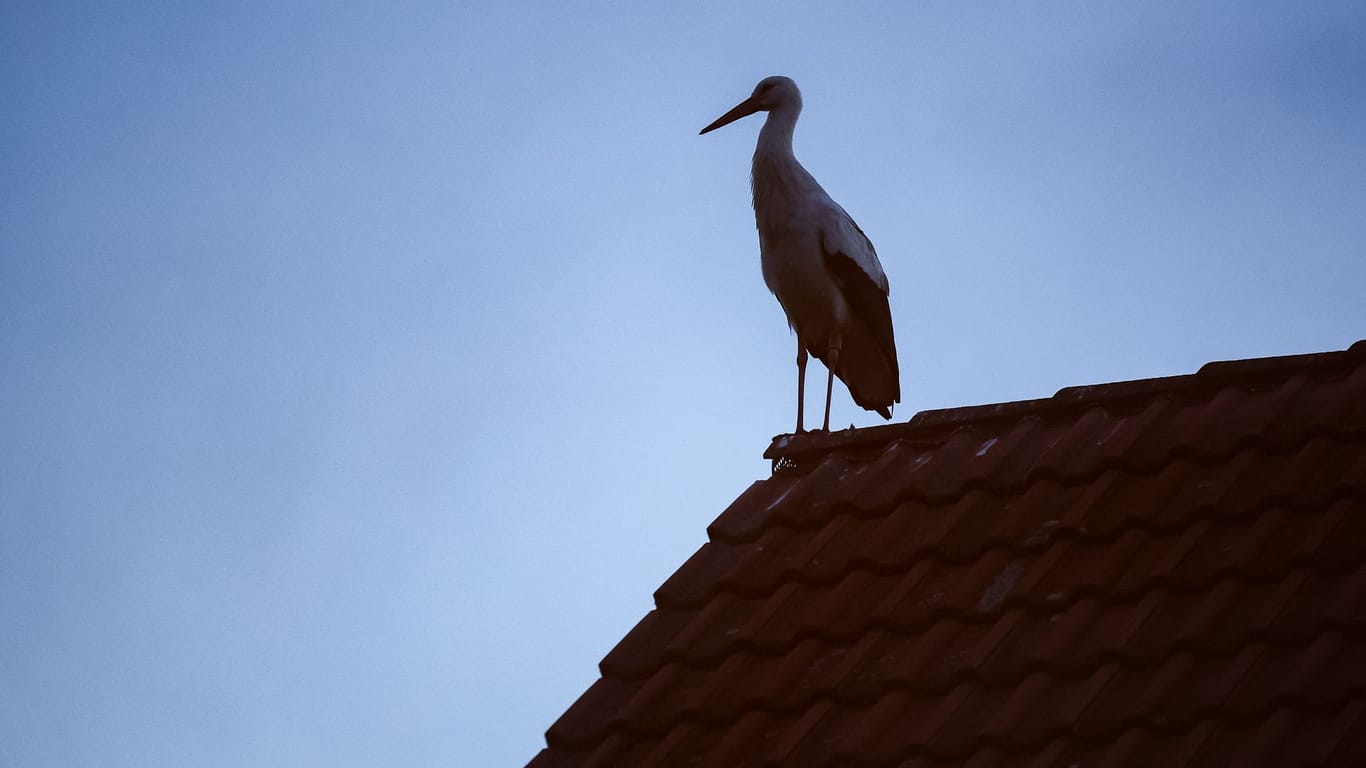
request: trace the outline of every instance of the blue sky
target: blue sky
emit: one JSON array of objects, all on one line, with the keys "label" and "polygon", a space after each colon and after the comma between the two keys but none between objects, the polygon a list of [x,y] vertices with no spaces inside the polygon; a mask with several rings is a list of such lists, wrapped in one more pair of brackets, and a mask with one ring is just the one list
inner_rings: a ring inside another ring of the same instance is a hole
[{"label": "blue sky", "polygon": [[[761,115],[700,138],[695,133],[772,73],[794,76],[806,97],[796,154],[874,240],[888,275],[903,377],[899,421],[920,410],[1046,396],[1065,386],[1190,372],[1209,360],[1343,349],[1366,332],[1366,12],[1359,3],[741,4],[271,4],[11,3],[0,24],[0,566],[0,764],[31,766],[521,765],[542,746],[544,729],[597,677],[596,664],[652,605],[651,592],[705,540],[705,526],[768,467],[759,454],[794,421],[794,342],[759,273],[747,168]],[[834,423],[877,424],[838,392]],[[820,370],[811,371],[811,410],[819,410]]]}]

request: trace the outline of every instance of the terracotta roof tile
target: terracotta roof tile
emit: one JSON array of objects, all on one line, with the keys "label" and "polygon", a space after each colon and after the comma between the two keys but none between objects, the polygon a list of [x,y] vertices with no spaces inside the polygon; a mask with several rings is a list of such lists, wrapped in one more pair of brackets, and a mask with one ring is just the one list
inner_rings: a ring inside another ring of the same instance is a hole
[{"label": "terracotta roof tile", "polygon": [[603,659],[601,678],[550,729],[533,766],[881,766],[1360,765],[1366,758],[1366,341],[1343,352],[1211,364],[1192,375],[1065,389],[1049,399],[919,413],[907,424],[774,439],[774,477],[754,483],[708,528],[710,540],[656,591],[656,607]]}]

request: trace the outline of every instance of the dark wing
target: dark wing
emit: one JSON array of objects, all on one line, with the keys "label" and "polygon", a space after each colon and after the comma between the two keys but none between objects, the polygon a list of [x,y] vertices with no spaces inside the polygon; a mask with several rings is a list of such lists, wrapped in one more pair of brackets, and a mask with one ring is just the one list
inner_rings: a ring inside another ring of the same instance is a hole
[{"label": "dark wing", "polygon": [[[831,238],[827,238],[823,255],[825,265],[851,309],[858,327],[857,331],[844,336],[836,373],[849,388],[856,403],[865,408],[878,411],[885,418],[890,418],[892,405],[900,400],[899,371],[886,282],[871,243],[846,214],[846,219],[857,234],[859,244],[867,248],[866,252],[847,253],[847,249],[831,249]],[[875,265],[880,282],[865,268],[866,262]]]}]

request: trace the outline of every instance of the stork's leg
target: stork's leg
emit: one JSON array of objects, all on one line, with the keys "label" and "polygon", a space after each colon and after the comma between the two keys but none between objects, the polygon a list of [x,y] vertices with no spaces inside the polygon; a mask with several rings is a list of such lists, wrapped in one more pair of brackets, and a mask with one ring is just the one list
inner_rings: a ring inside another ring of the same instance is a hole
[{"label": "stork's leg", "polygon": [[834,337],[830,341],[827,358],[828,373],[823,431],[829,432],[830,413],[833,384],[841,345],[838,337]]},{"label": "stork's leg", "polygon": [[798,342],[797,366],[798,368],[798,395],[796,428],[795,433],[799,434],[803,432],[804,392],[805,371],[808,358],[808,352],[799,337]]}]

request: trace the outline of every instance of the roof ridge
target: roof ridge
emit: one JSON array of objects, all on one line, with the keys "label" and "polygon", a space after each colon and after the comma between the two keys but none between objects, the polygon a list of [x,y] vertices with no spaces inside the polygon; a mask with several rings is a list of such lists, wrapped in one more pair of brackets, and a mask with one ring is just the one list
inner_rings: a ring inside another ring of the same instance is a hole
[{"label": "roof ridge", "polygon": [[[1085,471],[1070,473],[1047,466],[1032,468],[1013,483],[1000,483],[991,472],[978,478],[969,478],[950,492],[933,494],[912,485],[899,491],[885,504],[878,505],[878,509],[890,509],[908,502],[919,501],[937,506],[951,504],[970,493],[978,491],[1001,497],[1018,495],[1041,482],[1051,481],[1066,487],[1082,485],[1113,471],[1128,476],[1146,476],[1158,473],[1172,462],[1185,461],[1202,466],[1210,466],[1249,452],[1259,452],[1268,456],[1289,454],[1319,439],[1341,444],[1356,442],[1366,437],[1366,428],[1338,424],[1331,427],[1311,426],[1291,439],[1261,434],[1244,435],[1234,439],[1226,450],[1209,449],[1202,445],[1178,444],[1138,462],[1125,457],[1097,462]],[[803,530],[823,527],[831,515],[811,516],[805,525],[793,524],[791,517],[780,516],[763,519],[763,524],[741,533],[730,531],[725,523],[729,507],[707,529],[709,539],[738,543],[752,542],[761,537],[764,529],[774,526]],[[854,504],[838,501],[828,505],[826,509],[840,515],[847,509],[866,511]],[[843,461],[852,464],[860,463],[842,454],[831,453],[823,457],[820,462]],[[744,499],[743,494],[732,506]]]},{"label": "roof ridge", "polygon": [[1366,339],[1361,339],[1344,350],[1246,359],[1207,362],[1196,373],[1064,387],[1049,397],[920,411],[905,422],[828,432],[775,435],[763,456],[774,461],[775,474],[787,464],[833,453],[853,455],[877,453],[896,438],[915,444],[937,446],[953,431],[965,425],[1019,418],[1033,414],[1042,416],[1073,409],[1080,405],[1121,402],[1189,392],[1196,389],[1251,378],[1268,378],[1344,366],[1354,367],[1366,363]]}]

